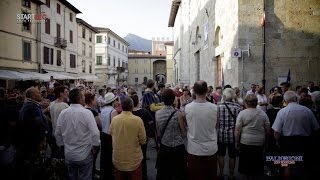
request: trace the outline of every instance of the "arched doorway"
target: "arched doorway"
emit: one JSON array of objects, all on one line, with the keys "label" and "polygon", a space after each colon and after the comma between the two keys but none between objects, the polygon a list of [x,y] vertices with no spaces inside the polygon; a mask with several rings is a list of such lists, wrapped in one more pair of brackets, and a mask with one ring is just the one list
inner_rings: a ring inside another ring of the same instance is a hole
[{"label": "arched doorway", "polygon": [[166,81],[166,61],[164,60],[155,60],[153,63],[153,79],[157,81],[157,83],[161,82],[159,80],[161,79],[165,85]]}]

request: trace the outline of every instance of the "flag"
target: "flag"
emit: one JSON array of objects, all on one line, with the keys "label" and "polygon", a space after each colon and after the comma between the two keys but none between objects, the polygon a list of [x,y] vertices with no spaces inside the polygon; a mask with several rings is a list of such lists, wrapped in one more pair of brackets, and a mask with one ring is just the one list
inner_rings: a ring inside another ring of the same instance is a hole
[{"label": "flag", "polygon": [[225,81],[224,83],[224,78],[223,67],[222,70],[222,88],[224,87]]},{"label": "flag", "polygon": [[289,68],[287,76],[287,78],[286,82],[289,83],[290,83],[291,79],[291,73],[290,68]]}]

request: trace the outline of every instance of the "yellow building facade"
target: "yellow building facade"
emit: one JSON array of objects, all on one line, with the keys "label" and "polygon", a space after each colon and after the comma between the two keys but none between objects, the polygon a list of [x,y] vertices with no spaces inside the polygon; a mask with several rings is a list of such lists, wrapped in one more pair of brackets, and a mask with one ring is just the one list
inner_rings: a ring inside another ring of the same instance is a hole
[{"label": "yellow building facade", "polygon": [[35,14],[39,11],[39,4],[37,4],[32,1],[10,0],[2,0],[0,3],[0,38],[2,43],[0,43],[0,69],[19,70],[38,71],[39,63],[39,54],[37,54],[38,43],[37,42],[38,37],[37,36],[38,29],[40,24],[38,23],[22,21],[23,16]]},{"label": "yellow building facade", "polygon": [[128,84],[132,86],[138,86],[144,83],[149,79],[154,79],[156,80],[159,75],[162,74],[166,76],[166,66],[165,62],[166,58],[165,56],[153,55],[149,54],[145,52],[129,52],[128,59],[128,69],[129,73],[128,78]]}]

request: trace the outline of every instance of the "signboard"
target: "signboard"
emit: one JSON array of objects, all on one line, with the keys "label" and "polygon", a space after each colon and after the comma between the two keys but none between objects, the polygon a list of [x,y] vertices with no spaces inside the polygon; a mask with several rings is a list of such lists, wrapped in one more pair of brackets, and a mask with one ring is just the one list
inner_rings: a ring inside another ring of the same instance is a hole
[{"label": "signboard", "polygon": [[241,56],[241,49],[232,49],[231,52],[231,57],[234,58],[240,58]]}]

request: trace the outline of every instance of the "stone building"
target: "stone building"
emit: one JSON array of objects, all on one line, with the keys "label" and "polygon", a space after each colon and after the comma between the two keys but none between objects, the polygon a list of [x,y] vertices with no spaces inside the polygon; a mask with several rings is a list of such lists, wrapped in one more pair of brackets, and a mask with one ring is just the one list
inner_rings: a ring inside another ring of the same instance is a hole
[{"label": "stone building", "polygon": [[100,80],[98,85],[109,85],[114,86],[126,82],[128,77],[128,49],[129,43],[122,38],[114,32],[108,28],[96,27],[100,32],[99,34],[96,34],[96,43],[95,47],[96,55],[96,62],[95,67],[96,73]]},{"label": "stone building", "polygon": [[139,51],[131,51],[129,52],[128,61],[128,67],[129,73],[128,80],[128,84],[132,86],[137,86],[147,82],[148,79],[153,79],[157,80],[160,84],[160,82],[165,83],[167,74],[166,63],[166,56],[161,55],[153,55],[147,52]]},{"label": "stone building", "polygon": [[169,27],[174,27],[174,52],[173,58],[177,63],[175,70],[178,75],[178,82],[186,84],[194,83],[198,78],[207,81],[209,85],[217,86],[222,85],[222,79],[224,79],[224,83],[234,86],[243,87],[243,90],[248,90],[252,82],[261,85],[265,83],[267,91],[281,82],[286,80],[289,68],[291,72],[291,82],[294,87],[297,85],[304,85],[309,81],[315,81],[318,85],[320,81],[320,43],[319,39],[320,35],[320,12],[319,1],[315,0],[298,1],[276,0],[257,0],[253,1],[243,0],[230,1],[218,0],[206,0],[192,1],[173,0],[172,3],[169,21]]},{"label": "stone building", "polygon": [[176,84],[175,77],[174,66],[175,64],[173,60],[173,41],[168,42],[164,43],[166,51],[166,80],[166,84]]}]

